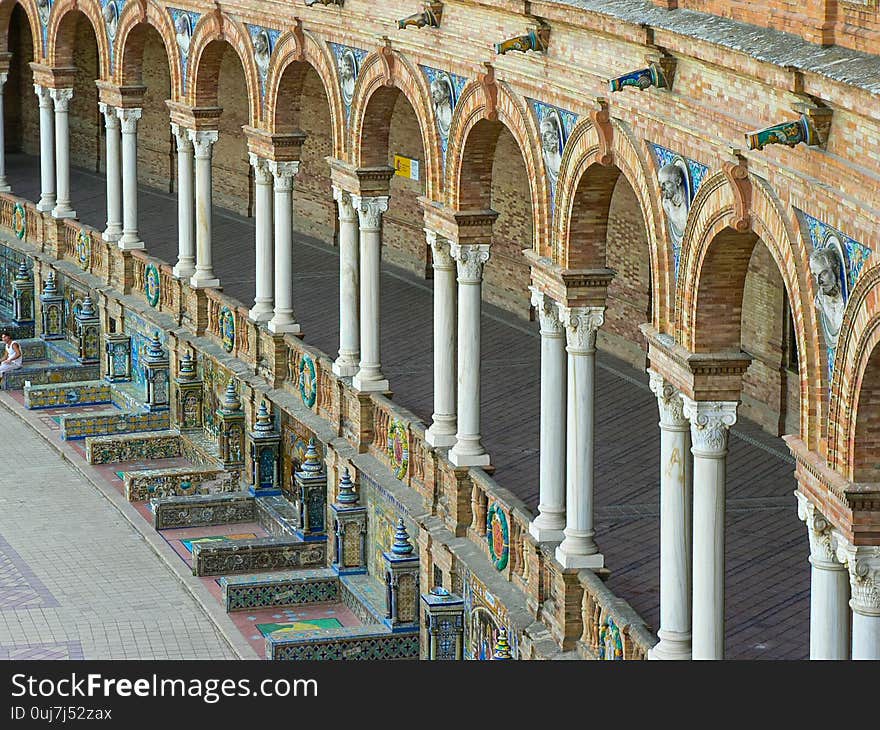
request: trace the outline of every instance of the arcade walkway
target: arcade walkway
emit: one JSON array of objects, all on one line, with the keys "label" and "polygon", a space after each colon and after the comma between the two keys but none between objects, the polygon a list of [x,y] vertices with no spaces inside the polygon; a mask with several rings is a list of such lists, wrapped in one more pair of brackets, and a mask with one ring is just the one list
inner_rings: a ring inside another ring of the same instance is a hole
[{"label": "arcade walkway", "polygon": [[[732,431],[728,461],[726,600],[726,658],[808,659],[809,597],[809,551],[805,530],[796,515],[794,464],[781,440],[772,437],[742,418]],[[648,376],[601,352],[598,358],[596,417],[596,539],[612,572],[608,585],[618,596],[624,597],[655,631],[659,623],[659,440],[657,401],[648,388]],[[497,469],[494,478],[535,510],[538,497],[539,352],[538,326],[484,304],[482,327],[482,405],[484,443]],[[432,408],[432,284],[385,265],[382,280],[382,362],[397,401],[429,425]],[[294,307],[308,342],[335,357],[338,346],[338,251],[315,241],[297,237],[294,246]],[[250,307],[254,296],[253,221],[216,208],[214,218],[214,263],[225,292]],[[144,188],[140,189],[140,232],[150,254],[174,264],[177,254],[177,197]],[[81,220],[103,231],[106,219],[104,177],[91,172],[71,170],[73,206]],[[7,176],[15,194],[33,200],[39,199],[39,161],[36,157],[8,154]]]}]

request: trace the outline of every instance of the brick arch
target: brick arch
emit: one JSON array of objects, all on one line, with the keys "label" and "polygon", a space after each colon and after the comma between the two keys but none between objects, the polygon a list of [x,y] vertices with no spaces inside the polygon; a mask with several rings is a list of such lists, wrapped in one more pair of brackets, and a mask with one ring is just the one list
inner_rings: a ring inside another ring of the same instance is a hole
[{"label": "brick arch", "polygon": [[[876,463],[880,463],[880,442],[868,425],[877,412],[877,400],[880,395],[880,346],[880,266],[874,266],[862,273],[849,297],[839,336],[830,388],[828,423],[827,461],[830,466],[849,480],[855,481],[867,455],[874,454]],[[880,423],[875,415],[874,423]]]},{"label": "brick arch", "polygon": [[[581,268],[600,268],[606,266],[605,236],[613,191],[618,177],[622,174],[637,198],[647,239],[651,270],[653,325],[663,331],[671,319],[673,286],[671,281],[672,265],[671,246],[663,245],[665,227],[660,224],[655,186],[648,182],[650,177],[649,164],[628,128],[617,120],[610,120],[612,134],[610,147],[606,150],[607,136],[600,135],[596,123],[588,116],[584,116],[576,124],[566,144],[557,181],[553,222],[552,259],[564,267]],[[574,225],[592,222],[602,228],[601,247],[579,262],[572,256],[571,243]],[[585,188],[591,181],[596,183],[595,198]],[[575,206],[590,203],[579,218]]]},{"label": "brick arch", "polygon": [[164,46],[169,66],[172,100],[180,100],[183,94],[180,55],[171,18],[169,14],[152,0],[148,0],[144,3],[127,2],[119,19],[117,31],[113,73],[115,81],[120,85],[130,85],[139,84],[142,70],[143,43],[146,27],[153,27],[158,33]]},{"label": "brick arch", "polygon": [[384,48],[368,55],[361,64],[354,92],[350,118],[350,139],[351,161],[356,167],[376,165],[369,159],[367,150],[378,141],[386,140],[386,148],[392,110],[399,94],[403,94],[414,112],[419,127],[423,149],[426,157],[426,196],[432,200],[438,200],[442,190],[442,154],[427,83],[423,75],[400,54]]},{"label": "brick arch", "polygon": [[[479,122],[499,122],[510,131],[520,150],[526,167],[533,213],[533,229],[534,249],[539,252],[549,252],[550,208],[550,194],[542,156],[538,147],[539,131],[533,116],[506,84],[499,82],[492,83],[488,92],[486,82],[475,81],[465,87],[454,112],[448,141],[446,172],[446,204],[456,211],[487,207],[488,193],[486,188],[490,185],[492,158],[480,160],[485,157],[477,147],[491,141],[494,156],[494,141],[489,138],[487,125]],[[475,129],[475,137],[471,140],[471,133]]]},{"label": "brick arch", "polygon": [[111,76],[109,41],[99,2],[95,0],[60,0],[53,5],[47,29],[47,60],[51,67],[73,67],[73,46],[78,11],[86,16],[91,24],[96,38],[98,49],[98,67],[100,80],[110,80]]},{"label": "brick arch", "polygon": [[8,36],[12,14],[16,5],[20,5],[26,14],[32,38],[34,60],[43,60],[42,35],[42,29],[37,12],[34,0],[0,0],[0,52],[8,52]]},{"label": "brick arch", "polygon": [[794,325],[799,359],[800,381],[800,429],[803,440],[813,447],[818,443],[824,378],[818,328],[812,303],[814,294],[805,240],[766,181],[755,175],[747,175],[751,190],[749,211],[743,217],[742,200],[735,193],[727,175],[721,170],[704,179],[691,208],[683,239],[675,301],[675,333],[676,341],[694,353],[739,349],[741,341],[741,316],[745,279],[753,248],[761,241],[771,254],[784,283]]},{"label": "brick arch", "polygon": [[261,97],[259,76],[253,56],[252,41],[243,24],[216,10],[201,17],[193,32],[189,54],[188,88],[184,90],[184,97],[192,107],[219,106],[218,97],[219,71],[226,44],[233,48],[241,63],[248,92],[249,124],[254,127],[261,127]]},{"label": "brick arch", "polygon": [[280,37],[274,49],[266,81],[266,94],[264,114],[268,130],[272,133],[288,131],[285,127],[296,125],[296,119],[286,120],[281,109],[284,103],[282,82],[286,73],[300,73],[294,84],[299,94],[307,65],[314,69],[321,81],[328,101],[332,130],[334,157],[342,160],[345,147],[345,113],[332,54],[327,46],[319,41],[310,33],[298,34],[294,32],[288,32]]}]

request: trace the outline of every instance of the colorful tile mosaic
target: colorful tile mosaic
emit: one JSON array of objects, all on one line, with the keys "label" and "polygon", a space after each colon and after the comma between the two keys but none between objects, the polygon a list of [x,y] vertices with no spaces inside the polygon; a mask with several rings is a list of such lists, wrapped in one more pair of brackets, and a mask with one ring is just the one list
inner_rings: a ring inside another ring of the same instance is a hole
[{"label": "colorful tile mosaic", "polygon": [[432,105],[434,110],[437,128],[441,141],[444,168],[445,168],[450,130],[455,108],[467,83],[467,79],[446,71],[425,66],[420,66],[430,85]]},{"label": "colorful tile mosaic", "polygon": [[361,627],[347,627],[339,629],[327,629],[305,632],[292,636],[281,636],[271,635],[266,637],[266,658],[274,660],[377,660],[419,659],[419,633],[406,633],[394,634],[381,632],[382,626],[374,624]]},{"label": "colorful tile mosaic", "polygon": [[220,311],[219,320],[219,325],[223,348],[227,352],[232,352],[235,346],[236,333],[235,326],[235,317],[231,310],[227,307],[223,307]]},{"label": "colorful tile mosaic", "polygon": [[247,24],[246,26],[251,37],[254,48],[253,54],[261,86],[261,103],[265,104],[265,87],[272,53],[281,34],[278,30],[266,28],[257,25]]},{"label": "colorful tile mosaic", "polygon": [[570,135],[576,124],[579,117],[574,113],[538,100],[526,98],[539,126],[543,158],[551,192],[551,206],[555,203],[556,186],[565,146]]},{"label": "colorful tile mosaic", "polygon": [[319,629],[323,629],[342,628],[342,624],[337,618],[321,618],[279,623],[267,623],[255,624],[256,629],[264,636],[272,635],[277,637]]},{"label": "colorful tile mosaic", "polygon": [[330,570],[299,570],[294,573],[247,576],[231,576],[219,578],[223,599],[227,612],[240,610],[266,608],[318,603],[331,603],[339,600],[339,579]]},{"label": "colorful tile mosaic", "polygon": [[249,540],[207,542],[194,544],[192,552],[193,575],[202,576],[252,572],[262,570],[285,570],[302,567],[313,568],[326,566],[326,545],[321,542],[304,542],[291,539],[268,537]]},{"label": "colorful tile mosaic", "polygon": [[101,464],[181,457],[181,438],[176,432],[165,431],[146,434],[128,434],[93,437],[87,438],[85,444],[87,461],[91,464]]},{"label": "colorful tile mosaic", "polygon": [[300,358],[299,365],[298,386],[302,401],[306,407],[311,408],[314,406],[317,398],[317,386],[316,367],[313,359],[310,355],[303,353]]},{"label": "colorful tile mosaic", "polygon": [[27,217],[25,207],[20,203],[16,203],[13,208],[12,227],[14,233],[18,239],[22,240],[26,237],[27,231]]},{"label": "colorful tile mosaic", "polygon": [[154,526],[157,530],[185,528],[199,528],[238,523],[253,522],[255,517],[254,499],[245,493],[233,492],[224,494],[196,495],[179,497],[156,497],[149,500]]},{"label": "colorful tile mosaic", "polygon": [[361,64],[367,55],[367,51],[334,43],[328,43],[336,60],[342,98],[346,113],[346,124],[350,118],[351,106],[353,99],[355,86],[360,70]]},{"label": "colorful tile mosaic", "polygon": [[199,13],[175,8],[167,8],[173,23],[180,56],[183,87],[185,91],[187,86],[189,52],[194,30],[201,16]]},{"label": "colorful tile mosaic", "polygon": [[61,416],[60,426],[62,440],[73,440],[82,439],[88,436],[99,436],[112,434],[162,430],[167,430],[170,425],[169,411],[137,413],[128,413],[116,411],[108,411],[80,416],[76,415]]},{"label": "colorful tile mosaic", "polygon": [[509,533],[508,520],[502,505],[497,502],[493,502],[487,512],[486,524],[487,528],[486,534],[491,559],[497,570],[502,571],[507,567],[509,556]]},{"label": "colorful tile mosaic", "polygon": [[85,271],[89,270],[91,264],[92,246],[92,240],[90,232],[83,226],[78,233],[76,239],[76,248],[77,262],[80,268]]},{"label": "colorful tile mosaic", "polygon": [[33,385],[24,388],[24,403],[26,408],[31,409],[53,408],[57,407],[83,405],[106,404],[111,402],[111,389],[108,383],[101,381],[87,381],[62,384],[53,384]]},{"label": "colorful tile mosaic", "polygon": [[405,422],[399,419],[395,419],[390,421],[388,428],[388,441],[387,450],[388,456],[391,462],[392,471],[395,477],[400,480],[405,479],[408,473],[409,461],[409,444],[407,427]]},{"label": "colorful tile mosaic", "polygon": [[169,468],[122,472],[125,497],[130,501],[145,501],[155,497],[186,496],[198,494],[211,494],[231,492],[238,486],[229,473],[221,469],[209,469],[194,467],[173,467]]},{"label": "colorful tile mosaic", "polygon": [[146,300],[150,306],[155,308],[159,302],[161,290],[160,283],[160,276],[158,268],[152,262],[146,266],[144,277],[144,292]]}]

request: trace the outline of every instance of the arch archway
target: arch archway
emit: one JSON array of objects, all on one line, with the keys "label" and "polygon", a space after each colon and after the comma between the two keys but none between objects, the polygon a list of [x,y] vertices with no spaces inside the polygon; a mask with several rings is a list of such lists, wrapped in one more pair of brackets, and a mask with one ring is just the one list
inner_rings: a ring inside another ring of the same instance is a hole
[{"label": "arch archway", "polygon": [[26,4],[13,2],[3,3],[0,21],[5,30],[2,36],[6,51],[11,53],[8,76],[4,89],[4,139],[7,150],[34,155],[39,153],[39,109],[33,86],[33,76],[29,65],[39,57],[39,27],[29,15]]}]

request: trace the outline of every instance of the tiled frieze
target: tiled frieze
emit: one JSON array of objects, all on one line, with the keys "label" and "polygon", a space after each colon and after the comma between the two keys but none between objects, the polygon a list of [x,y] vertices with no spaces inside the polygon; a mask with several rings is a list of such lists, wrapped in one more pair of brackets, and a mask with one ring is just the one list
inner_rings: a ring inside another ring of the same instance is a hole
[{"label": "tiled frieze", "polygon": [[272,537],[230,541],[221,541],[194,544],[192,553],[193,575],[202,576],[253,572],[259,570],[287,570],[297,568],[311,568],[324,567],[326,563],[326,544],[318,542],[303,542],[298,540]]},{"label": "tiled frieze", "polygon": [[126,434],[91,437],[86,439],[86,457],[89,464],[101,464],[181,457],[181,440],[178,433],[171,431],[160,431],[155,433],[141,434]]},{"label": "tiled frieze", "polygon": [[113,433],[167,430],[169,426],[169,412],[120,413],[119,411],[110,411],[89,414],[60,416],[61,440],[77,440],[92,436],[108,435]]},{"label": "tiled frieze", "polygon": [[197,494],[213,494],[234,491],[238,485],[234,482],[231,474],[221,469],[210,469],[186,467],[143,470],[122,473],[126,498],[130,501],[145,501],[154,497],[187,496]]},{"label": "tiled frieze", "polygon": [[155,497],[150,500],[150,506],[153,517],[155,529],[209,526],[253,521],[255,516],[254,511],[254,499],[246,493],[236,492],[224,494],[200,495],[177,497]]},{"label": "tiled frieze", "polygon": [[419,633],[391,634],[379,623],[354,628],[347,627],[299,632],[295,637],[269,635],[266,639],[266,658],[274,660],[391,660],[419,658]]},{"label": "tiled frieze", "polygon": [[289,606],[301,604],[326,603],[336,603],[339,599],[339,579],[331,570],[302,570],[290,573],[274,574],[261,574],[249,576],[225,576],[220,579],[223,603],[227,612]]},{"label": "tiled frieze", "polygon": [[109,384],[99,381],[83,381],[64,384],[30,385],[24,388],[25,407],[31,409],[52,408],[66,406],[76,406],[102,404],[111,402],[111,390]]}]

